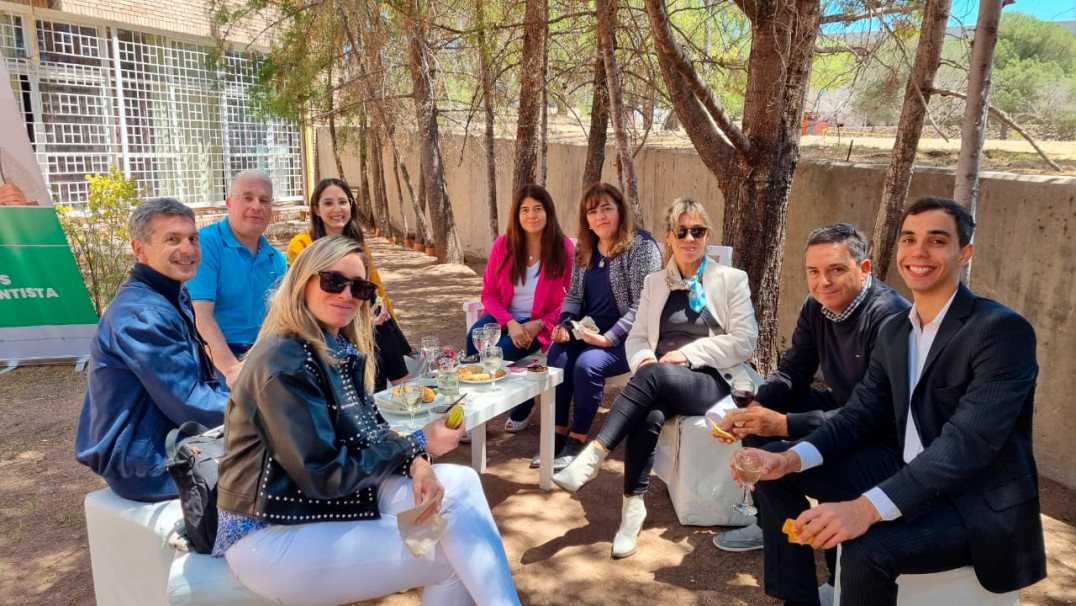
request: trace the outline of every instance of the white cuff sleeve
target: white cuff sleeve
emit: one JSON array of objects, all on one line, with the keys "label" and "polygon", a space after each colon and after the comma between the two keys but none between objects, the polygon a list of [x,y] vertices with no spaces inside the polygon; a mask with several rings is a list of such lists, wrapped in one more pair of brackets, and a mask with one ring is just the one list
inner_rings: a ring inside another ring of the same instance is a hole
[{"label": "white cuff sleeve", "polygon": [[801,463],[800,472],[819,466],[824,462],[821,454],[815,446],[807,442],[799,442],[790,449],[799,456]]},{"label": "white cuff sleeve", "polygon": [[900,511],[888,496],[877,486],[864,493],[864,496],[870,501],[884,521],[893,521],[902,516]]}]

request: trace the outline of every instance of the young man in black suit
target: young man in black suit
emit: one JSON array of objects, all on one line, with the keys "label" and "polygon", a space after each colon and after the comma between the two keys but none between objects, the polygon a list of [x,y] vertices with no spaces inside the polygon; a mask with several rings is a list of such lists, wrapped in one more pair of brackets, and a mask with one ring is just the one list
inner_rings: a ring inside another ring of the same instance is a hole
[{"label": "young man in black suit", "polygon": [[[1024,587],[1045,577],[1045,556],[1031,435],[1034,391],[1037,369],[1034,330],[1024,318],[997,302],[977,296],[959,282],[959,272],[972,256],[974,222],[966,210],[951,200],[925,197],[905,210],[897,247],[898,270],[915,297],[910,314],[894,316],[881,327],[866,375],[840,412],[801,442],[774,444],[766,448],[763,481],[756,485],[767,505],[761,512],[765,544],[766,593],[790,604],[818,604],[812,548],[827,549],[842,543],[841,580],[843,604],[896,604],[898,574],[933,572],[972,565],[983,588],[1000,593]],[[794,518],[801,545],[790,544],[781,530],[785,518]],[[821,502],[809,510],[805,495]]]}]

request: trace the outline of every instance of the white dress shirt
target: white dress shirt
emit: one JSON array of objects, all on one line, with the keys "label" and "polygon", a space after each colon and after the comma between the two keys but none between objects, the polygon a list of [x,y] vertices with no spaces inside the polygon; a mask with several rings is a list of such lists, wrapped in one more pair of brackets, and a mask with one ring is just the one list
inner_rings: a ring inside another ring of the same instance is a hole
[{"label": "white dress shirt", "polygon": [[[956,289],[933,320],[925,325],[922,324],[915,305],[909,310],[909,318],[912,328],[909,334],[908,359],[909,397],[903,456],[905,463],[909,463],[924,450],[920,433],[914,422],[914,417],[910,408],[912,395],[920,379],[931,347],[936,337],[941,324],[956,296]],[[900,517],[901,513],[894,503],[879,487],[875,486],[864,493],[885,521],[891,521]],[[792,447],[801,460],[801,471],[823,464],[823,457],[815,446],[807,442],[802,442]]]}]

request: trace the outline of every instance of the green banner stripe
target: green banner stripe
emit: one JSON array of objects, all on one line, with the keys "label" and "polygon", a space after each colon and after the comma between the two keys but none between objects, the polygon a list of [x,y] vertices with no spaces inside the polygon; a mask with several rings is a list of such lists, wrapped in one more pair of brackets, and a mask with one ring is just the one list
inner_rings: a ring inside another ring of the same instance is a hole
[{"label": "green banner stripe", "polygon": [[0,208],[0,246],[50,245],[67,247],[68,243],[60,225],[55,208],[51,207],[10,207]]}]

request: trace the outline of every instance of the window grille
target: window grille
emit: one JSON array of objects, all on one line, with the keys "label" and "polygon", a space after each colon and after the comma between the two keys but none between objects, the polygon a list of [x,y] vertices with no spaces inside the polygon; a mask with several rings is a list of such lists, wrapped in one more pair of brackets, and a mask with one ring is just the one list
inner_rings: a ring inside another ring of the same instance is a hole
[{"label": "window grille", "polygon": [[[226,52],[217,66],[212,63],[209,46],[125,28],[33,18],[29,15],[0,11],[0,54],[7,62],[19,109],[23,114],[40,164],[56,201],[79,207],[88,200],[87,174],[106,171],[112,162],[136,178],[147,196],[172,196],[188,203],[217,203],[225,198],[232,175],[249,168],[264,170],[273,179],[276,200],[298,199],[302,192],[300,134],[294,125],[256,114],[248,94],[256,79],[259,57],[251,53]],[[25,42],[31,34],[38,45],[36,60]]]}]

